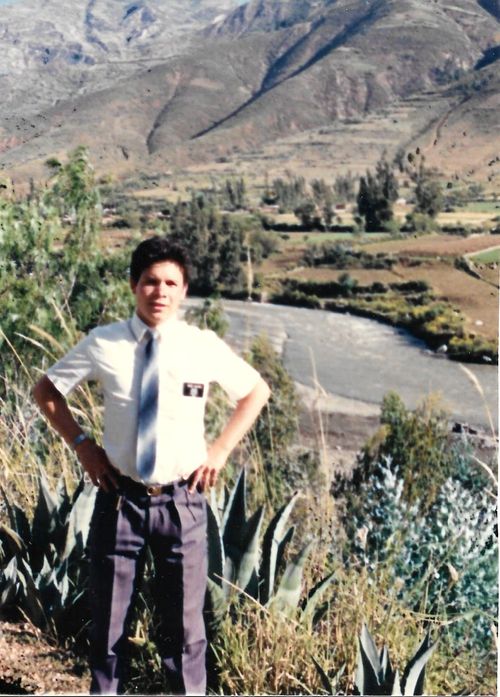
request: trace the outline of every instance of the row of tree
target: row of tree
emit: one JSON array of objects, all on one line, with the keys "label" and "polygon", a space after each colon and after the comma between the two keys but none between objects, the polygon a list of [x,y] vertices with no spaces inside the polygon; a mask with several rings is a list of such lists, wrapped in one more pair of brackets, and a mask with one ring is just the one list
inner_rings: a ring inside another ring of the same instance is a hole
[{"label": "row of tree", "polygon": [[308,184],[304,177],[290,175],[286,178],[275,178],[270,185],[266,180],[262,201],[265,205],[277,205],[280,212],[293,212],[300,221],[304,228],[330,229],[336,217],[335,206],[355,201],[357,208],[357,223],[368,231],[379,231],[390,230],[393,226],[393,206],[399,195],[397,174],[403,174],[413,183],[415,203],[413,214],[407,221],[406,230],[412,230],[419,215],[434,219],[443,207],[443,191],[436,172],[426,166],[424,157],[417,148],[417,153],[409,153],[405,158],[403,153],[399,153],[391,163],[384,156],[378,161],[374,170],[370,170],[358,179],[349,172],[347,175],[338,175],[331,186],[323,179],[314,179]]},{"label": "row of tree", "polygon": [[[395,163],[390,163],[383,157],[377,162],[375,171],[367,171],[366,175],[360,178],[357,200],[358,215],[364,220],[364,228],[368,231],[384,231],[391,230],[394,216],[393,206],[399,195],[397,178],[395,172]],[[425,157],[417,150],[417,154],[409,153],[402,169],[414,184],[414,192],[415,202],[413,211],[407,218],[407,222],[403,229],[407,231],[414,231],[417,225],[422,225],[426,220],[433,220],[443,207],[443,198],[442,187],[435,170],[428,168],[425,164]],[[400,161],[399,166],[401,172],[402,165]]]}]

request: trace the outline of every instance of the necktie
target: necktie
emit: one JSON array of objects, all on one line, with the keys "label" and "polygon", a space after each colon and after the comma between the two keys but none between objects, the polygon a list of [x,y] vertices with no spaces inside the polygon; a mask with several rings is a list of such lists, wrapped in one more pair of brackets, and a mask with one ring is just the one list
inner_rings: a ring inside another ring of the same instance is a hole
[{"label": "necktie", "polygon": [[140,390],[138,420],[136,464],[139,476],[146,482],[154,470],[156,455],[157,423],[159,382],[158,359],[158,343],[157,336],[151,331],[146,332],[147,340],[144,350],[144,356]]}]

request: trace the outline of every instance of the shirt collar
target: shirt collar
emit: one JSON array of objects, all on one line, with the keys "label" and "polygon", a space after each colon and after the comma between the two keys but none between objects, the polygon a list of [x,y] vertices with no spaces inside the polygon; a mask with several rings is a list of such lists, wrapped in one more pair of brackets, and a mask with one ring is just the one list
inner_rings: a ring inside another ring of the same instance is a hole
[{"label": "shirt collar", "polygon": [[[130,321],[131,331],[138,342],[142,341],[146,332],[153,329],[141,320],[135,312]],[[161,337],[176,327],[179,323],[178,317],[172,317],[157,326],[152,330]]]}]

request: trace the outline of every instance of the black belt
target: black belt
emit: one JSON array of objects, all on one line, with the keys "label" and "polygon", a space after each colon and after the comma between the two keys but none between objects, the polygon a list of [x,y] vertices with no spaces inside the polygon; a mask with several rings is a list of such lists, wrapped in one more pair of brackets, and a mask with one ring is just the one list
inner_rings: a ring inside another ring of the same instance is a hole
[{"label": "black belt", "polygon": [[150,485],[136,481],[131,478],[124,475],[119,476],[119,491],[125,494],[142,497],[147,496],[158,496],[164,494],[173,494],[176,488],[187,485],[187,480],[183,479],[164,485]]}]

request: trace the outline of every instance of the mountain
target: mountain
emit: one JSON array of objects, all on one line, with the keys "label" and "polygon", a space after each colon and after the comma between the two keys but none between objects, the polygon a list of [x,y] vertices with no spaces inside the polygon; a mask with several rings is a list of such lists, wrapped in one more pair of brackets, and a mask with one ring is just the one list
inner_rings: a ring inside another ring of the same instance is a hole
[{"label": "mountain", "polygon": [[[253,0],[245,5],[235,2],[125,2],[93,0],[68,4],[68,13],[78,11],[78,21],[66,22],[64,31],[42,18],[54,11],[55,0],[30,1],[33,27],[17,45],[11,40],[11,51],[30,57],[29,70],[16,63],[21,78],[12,94],[10,115],[3,114],[0,135],[1,165],[9,171],[33,171],[48,155],[60,155],[80,142],[89,146],[100,170],[158,172],[172,167],[237,157],[261,150],[265,159],[282,143],[282,159],[302,142],[322,134],[332,147],[323,150],[334,168],[347,162],[353,170],[369,165],[380,155],[382,143],[389,151],[421,141],[428,143],[437,162],[448,148],[449,154],[439,165],[446,170],[470,174],[471,166],[444,137],[444,133],[460,133],[462,121],[467,124],[467,146],[481,154],[472,172],[481,178],[492,176],[488,164],[494,157],[494,114],[499,105],[495,65],[499,35],[494,2],[487,0],[352,0]],[[0,25],[0,35],[12,36],[21,23],[21,10],[15,4]],[[344,133],[354,131],[353,143],[364,144],[350,149]],[[11,74],[0,80],[0,97],[8,81],[14,81]],[[72,48],[77,25],[80,49]],[[388,121],[383,130],[372,125]],[[59,46],[57,52],[45,53],[52,46]]]},{"label": "mountain", "polygon": [[0,58],[0,95],[4,109],[25,116],[34,110],[50,106],[56,101],[114,84],[119,79],[136,72],[143,65],[158,63],[183,50],[191,34],[238,5],[238,0],[100,0],[20,0],[1,7],[0,24],[0,39],[2,47]]}]

